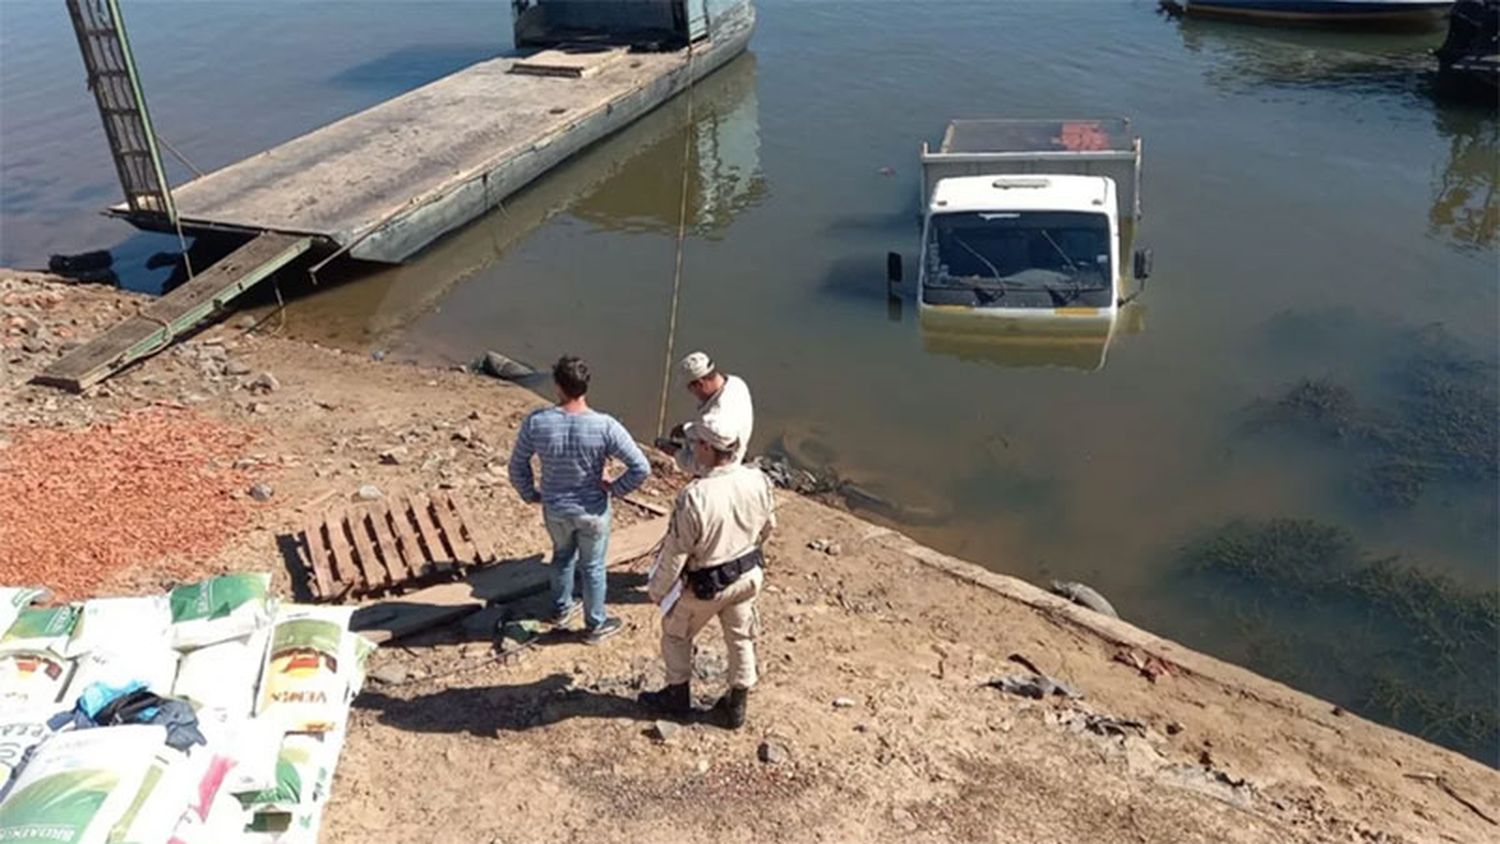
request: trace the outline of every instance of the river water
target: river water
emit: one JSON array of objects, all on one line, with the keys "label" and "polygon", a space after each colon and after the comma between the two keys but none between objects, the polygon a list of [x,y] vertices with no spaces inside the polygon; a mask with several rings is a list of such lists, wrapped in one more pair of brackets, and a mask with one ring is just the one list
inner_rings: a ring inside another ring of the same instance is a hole
[{"label": "river water", "polygon": [[[753,386],[757,406],[756,450],[777,450],[857,484],[866,511],[943,550],[1034,581],[1083,580],[1106,594],[1125,617],[1496,764],[1497,756],[1495,415],[1500,134],[1494,110],[1449,102],[1436,91],[1426,56],[1441,34],[1305,32],[1161,18],[1151,2],[764,2],[751,53],[615,138],[601,144],[402,268],[346,268],[290,307],[292,334],[400,359],[463,362],[490,348],[541,365],[568,351],[595,362],[594,400],[648,440],[657,425],[684,165],[689,213],[675,351],[703,348]],[[1144,216],[1135,239],[1156,252],[1156,275],[1108,344],[1021,348],[992,337],[954,341],[886,308],[885,252],[917,253],[918,149],[955,116],[1128,116],[1145,140]],[[212,169],[508,48],[508,4],[494,3],[126,3],[159,131],[200,168]],[[49,254],[117,244],[124,263],[166,247],[93,214],[118,193],[61,4],[0,0],[0,262],[37,265]],[[672,386],[669,418],[689,413],[689,396]],[[137,270],[126,280],[149,286],[156,275]]]}]

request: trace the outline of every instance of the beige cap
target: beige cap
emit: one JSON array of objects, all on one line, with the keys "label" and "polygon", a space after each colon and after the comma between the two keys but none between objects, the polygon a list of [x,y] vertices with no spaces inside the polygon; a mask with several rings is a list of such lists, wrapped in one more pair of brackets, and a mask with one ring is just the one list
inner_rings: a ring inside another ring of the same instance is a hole
[{"label": "beige cap", "polygon": [[685,432],[689,438],[698,440],[721,452],[731,453],[737,451],[739,444],[738,438],[724,431],[720,422],[714,417],[710,417],[702,421],[685,425]]},{"label": "beige cap", "polygon": [[683,358],[680,364],[680,368],[687,380],[691,381],[700,379],[714,372],[715,368],[713,362],[705,352],[696,351]]}]

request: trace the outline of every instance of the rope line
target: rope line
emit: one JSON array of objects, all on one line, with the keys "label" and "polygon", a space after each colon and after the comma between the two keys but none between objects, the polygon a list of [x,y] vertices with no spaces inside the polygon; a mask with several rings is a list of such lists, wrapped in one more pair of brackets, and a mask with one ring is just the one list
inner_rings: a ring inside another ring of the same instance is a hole
[{"label": "rope line", "polygon": [[679,220],[676,240],[674,274],[658,416],[657,437],[664,436],[666,429],[666,419],[670,380],[675,347],[675,336],[680,297],[686,233],[690,162],[692,152],[695,80],[693,74],[694,45],[690,43],[688,47],[686,69],[688,74],[687,95],[687,123],[682,160],[682,175],[680,191]]}]

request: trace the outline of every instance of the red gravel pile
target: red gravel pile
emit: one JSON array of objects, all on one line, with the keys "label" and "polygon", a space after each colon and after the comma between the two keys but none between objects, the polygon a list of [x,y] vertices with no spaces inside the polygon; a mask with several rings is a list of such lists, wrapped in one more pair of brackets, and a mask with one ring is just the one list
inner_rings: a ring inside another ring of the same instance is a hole
[{"label": "red gravel pile", "polygon": [[251,438],[247,433],[186,410],[151,409],[83,429],[32,429],[12,432],[13,444],[0,451],[0,584],[49,586],[62,598],[80,597],[107,575],[173,555],[191,558],[211,555],[245,525],[249,507],[240,494],[249,483],[243,472],[229,468]]}]

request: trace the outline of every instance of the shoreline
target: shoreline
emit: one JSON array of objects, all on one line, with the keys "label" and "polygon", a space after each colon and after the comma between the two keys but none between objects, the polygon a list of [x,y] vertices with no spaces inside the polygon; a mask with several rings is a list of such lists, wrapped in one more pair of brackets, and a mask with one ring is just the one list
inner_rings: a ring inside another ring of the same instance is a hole
[{"label": "shoreline", "polygon": [[[1255,840],[1482,841],[1500,832],[1500,772],[1122,621],[1101,616],[1017,579],[935,551],[895,531],[784,492],[762,608],[765,679],[751,699],[750,724],[738,734],[693,724],[663,742],[643,735],[652,722],[633,707],[634,692],[661,682],[654,609],[639,598],[639,571],[611,572],[611,598],[629,629],[602,649],[560,644],[496,657],[486,632],[453,625],[404,639],[375,656],[371,684],[360,698],[324,825],[324,841],[532,841],[586,830],[601,840],[638,840],[644,834],[678,840]],[[451,370],[399,365],[245,330],[234,315],[79,397],[24,383],[68,343],[86,339],[147,300],[116,290],[60,283],[40,273],[0,273],[0,466],[30,428],[80,428],[133,413],[196,414],[246,432],[254,441],[224,469],[275,489],[266,503],[237,497],[244,519],[218,552],[198,560],[131,560],[93,584],[100,592],[154,589],[189,572],[268,568],[287,584],[276,538],[364,484],[418,490],[446,485],[498,529],[502,556],[523,555],[546,546],[539,518],[507,488],[502,470],[515,423],[541,400],[520,387]],[[986,685],[997,677],[1025,672],[1012,653],[1083,692],[1083,700],[1030,700]],[[715,632],[699,648],[700,698],[722,681],[722,647]],[[656,476],[643,497],[666,506],[676,487]],[[429,765],[446,772],[439,785],[411,774]],[[763,744],[780,747],[781,762],[761,762]],[[646,518],[620,507],[617,526]],[[837,555],[810,547],[833,541]]]}]

